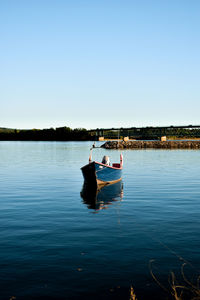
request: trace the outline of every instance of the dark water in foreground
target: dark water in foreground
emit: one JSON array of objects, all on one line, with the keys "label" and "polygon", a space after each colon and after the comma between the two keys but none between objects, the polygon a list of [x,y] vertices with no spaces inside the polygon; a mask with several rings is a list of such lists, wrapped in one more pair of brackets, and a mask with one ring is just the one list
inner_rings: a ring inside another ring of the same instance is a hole
[{"label": "dark water in foreground", "polygon": [[[184,281],[181,275],[181,265],[187,261],[184,271],[188,279],[194,281],[200,273],[200,180],[200,151],[188,150],[124,150],[124,161],[123,182],[112,188],[103,189],[97,196],[96,205],[89,200],[87,193],[80,195],[83,182],[80,167],[87,163],[91,143],[73,142],[67,143],[57,142],[0,142],[0,299],[9,299],[14,295],[17,300],[32,299],[128,299],[130,286],[133,285],[138,299],[165,299],[169,296],[153,280],[149,266],[150,261],[154,260],[152,270],[160,282],[167,288],[170,271],[174,272],[181,283]],[[113,162],[119,160],[120,151],[115,150],[106,151]],[[94,153],[96,160],[100,160],[105,153],[105,149],[96,149]]]}]

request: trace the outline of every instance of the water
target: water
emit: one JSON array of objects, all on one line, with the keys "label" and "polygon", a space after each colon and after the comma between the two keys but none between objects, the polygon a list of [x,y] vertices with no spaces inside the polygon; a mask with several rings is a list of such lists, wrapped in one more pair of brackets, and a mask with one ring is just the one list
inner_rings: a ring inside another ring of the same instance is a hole
[{"label": "water", "polygon": [[[88,162],[90,142],[0,142],[0,149],[0,291],[0,299],[9,299],[13,296],[20,300],[33,299],[129,299],[130,287],[133,286],[138,299],[166,299],[169,295],[162,290],[152,277],[151,270],[165,287],[169,289],[168,276],[172,270],[180,282],[185,283],[181,273],[181,266],[187,261],[184,271],[187,278],[194,281],[200,273],[200,261],[199,257],[200,241],[199,235],[200,221],[200,187],[199,183],[200,163],[200,151],[190,150],[123,150],[124,160],[123,181],[121,185],[109,190],[102,190],[96,197],[96,203],[90,201],[87,194],[81,194],[83,182],[80,167]],[[113,162],[119,162],[120,151],[115,150],[95,149],[93,155],[99,161],[106,152]]]}]

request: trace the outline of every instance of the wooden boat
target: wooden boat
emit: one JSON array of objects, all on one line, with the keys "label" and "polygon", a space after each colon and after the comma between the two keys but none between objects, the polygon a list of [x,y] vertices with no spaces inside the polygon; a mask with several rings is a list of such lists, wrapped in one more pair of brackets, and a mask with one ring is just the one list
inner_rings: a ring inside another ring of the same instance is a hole
[{"label": "wooden boat", "polygon": [[110,166],[109,157],[105,155],[101,163],[100,162],[92,161],[91,154],[90,155],[89,160],[89,164],[88,164],[81,168],[84,179],[86,183],[94,186],[98,186],[115,183],[121,180],[123,164],[123,157],[121,153],[120,157],[120,163],[114,163]]}]

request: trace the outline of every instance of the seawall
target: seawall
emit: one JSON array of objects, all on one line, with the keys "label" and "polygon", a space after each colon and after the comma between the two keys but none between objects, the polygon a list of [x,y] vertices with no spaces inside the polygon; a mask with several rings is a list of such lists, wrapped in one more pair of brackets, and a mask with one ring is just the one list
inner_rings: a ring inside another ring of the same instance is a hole
[{"label": "seawall", "polygon": [[141,141],[137,140],[139,141],[120,141],[118,144],[118,141],[109,141],[100,146],[106,149],[200,149],[200,140],[196,141]]}]

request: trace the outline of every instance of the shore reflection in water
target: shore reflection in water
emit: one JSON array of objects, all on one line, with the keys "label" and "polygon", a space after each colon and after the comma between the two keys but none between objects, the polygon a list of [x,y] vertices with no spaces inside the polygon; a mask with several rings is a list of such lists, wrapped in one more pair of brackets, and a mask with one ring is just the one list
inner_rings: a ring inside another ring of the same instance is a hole
[{"label": "shore reflection in water", "polygon": [[107,209],[109,205],[116,201],[122,201],[123,195],[123,185],[122,181],[120,181],[114,184],[107,185],[101,188],[97,188],[97,189],[84,183],[83,186],[81,193],[80,193],[84,203],[86,204],[89,209],[93,209],[96,211],[98,211],[102,209]]}]

